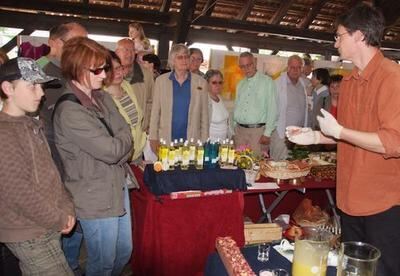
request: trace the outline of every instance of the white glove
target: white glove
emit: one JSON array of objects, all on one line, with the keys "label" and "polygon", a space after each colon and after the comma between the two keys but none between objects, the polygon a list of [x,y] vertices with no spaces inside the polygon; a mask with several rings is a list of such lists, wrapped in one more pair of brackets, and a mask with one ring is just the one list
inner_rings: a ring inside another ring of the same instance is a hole
[{"label": "white glove", "polygon": [[318,131],[314,131],[310,128],[302,128],[295,126],[288,126],[286,129],[286,135],[290,141],[296,144],[302,145],[306,145],[317,144],[320,142],[320,132]]},{"label": "white glove", "polygon": [[337,139],[340,139],[340,134],[343,128],[337,121],[332,114],[321,108],[321,112],[323,116],[324,117],[318,116],[317,115],[317,119],[319,123],[320,128],[323,134],[327,136],[331,136]]}]

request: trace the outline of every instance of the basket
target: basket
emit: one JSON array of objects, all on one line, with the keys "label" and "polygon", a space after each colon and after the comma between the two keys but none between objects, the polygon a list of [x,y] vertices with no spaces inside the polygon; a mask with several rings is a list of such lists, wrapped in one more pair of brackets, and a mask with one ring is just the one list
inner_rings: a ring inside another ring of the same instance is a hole
[{"label": "basket", "polygon": [[261,164],[261,172],[264,176],[276,179],[293,179],[307,176],[310,173],[311,165],[304,163],[304,166],[296,166],[293,162],[287,161],[283,161],[277,162],[269,161]]}]

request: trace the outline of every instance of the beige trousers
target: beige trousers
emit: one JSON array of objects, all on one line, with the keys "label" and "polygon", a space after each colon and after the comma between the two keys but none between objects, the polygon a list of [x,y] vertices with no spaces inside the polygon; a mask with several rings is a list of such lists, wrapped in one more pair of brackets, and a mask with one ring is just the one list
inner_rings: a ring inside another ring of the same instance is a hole
[{"label": "beige trousers", "polygon": [[238,147],[242,145],[249,145],[256,155],[261,156],[262,152],[267,152],[268,154],[269,145],[265,145],[259,144],[259,140],[260,138],[264,133],[265,127],[255,128],[245,128],[238,125],[236,125],[235,130],[234,142],[236,147]]}]

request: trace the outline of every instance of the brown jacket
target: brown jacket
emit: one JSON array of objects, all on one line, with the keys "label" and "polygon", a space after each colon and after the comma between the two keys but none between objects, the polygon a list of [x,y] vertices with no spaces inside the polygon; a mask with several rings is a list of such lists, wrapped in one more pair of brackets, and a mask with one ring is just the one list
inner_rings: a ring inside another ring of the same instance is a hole
[{"label": "brown jacket", "polygon": [[[132,147],[132,139],[129,126],[119,113],[110,95],[102,91],[96,91],[91,93],[101,110],[96,109],[88,97],[80,99],[82,104],[69,101],[62,102],[55,111],[54,120],[55,142],[65,168],[65,185],[72,194],[76,212],[78,218],[89,219],[112,217],[124,215],[124,196],[123,189],[125,182],[125,172],[124,165],[130,156]],[[65,93],[74,93],[79,96],[79,93],[69,82]],[[105,125],[100,121],[102,117],[115,136],[111,136]]]},{"label": "brown jacket", "polygon": [[[152,110],[151,115],[149,136],[150,140],[158,140],[162,138],[166,140],[168,144],[171,139],[173,92],[173,82],[169,79],[171,72],[162,75],[157,78],[155,84]],[[187,138],[201,139],[199,140],[204,141],[209,137],[209,121],[208,98],[208,84],[204,79],[196,74],[191,74],[191,95],[189,108],[187,132]]]},{"label": "brown jacket", "polygon": [[70,195],[65,189],[50,154],[48,145],[43,134],[43,127],[37,120],[27,116],[19,117],[12,117],[0,111],[0,146],[1,150],[0,159],[0,242],[17,242],[29,240],[40,236],[50,230],[59,231],[66,227],[68,215],[75,216],[74,209]]}]

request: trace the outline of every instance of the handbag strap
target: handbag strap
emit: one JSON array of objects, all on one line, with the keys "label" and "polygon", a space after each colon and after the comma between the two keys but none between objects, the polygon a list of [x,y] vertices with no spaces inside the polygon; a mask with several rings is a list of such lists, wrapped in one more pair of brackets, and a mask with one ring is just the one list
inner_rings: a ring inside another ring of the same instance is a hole
[{"label": "handbag strap", "polygon": [[[57,108],[61,103],[65,101],[69,101],[82,105],[81,101],[77,98],[75,94],[69,93],[65,94],[63,94],[57,101],[54,107],[52,115],[52,120],[53,122],[55,112]],[[104,118],[100,117],[97,117],[107,130],[110,136],[114,137],[114,134],[112,130],[106,122]]]}]

